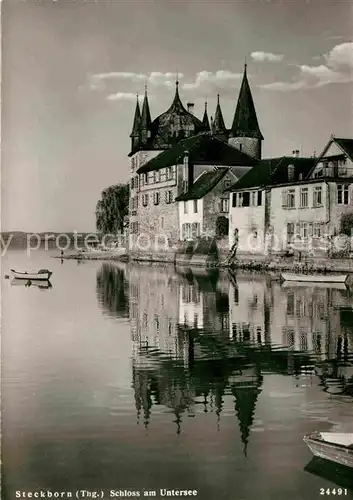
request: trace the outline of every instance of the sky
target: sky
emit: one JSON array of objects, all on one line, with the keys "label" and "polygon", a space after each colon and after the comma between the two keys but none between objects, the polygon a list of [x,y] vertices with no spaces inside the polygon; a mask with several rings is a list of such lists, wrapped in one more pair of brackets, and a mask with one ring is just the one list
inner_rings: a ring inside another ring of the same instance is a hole
[{"label": "sky", "polygon": [[137,92],[142,96],[147,83],[152,119],[169,107],[175,92],[175,73],[179,74],[181,99],[195,103],[195,115],[202,117],[206,98],[210,115],[214,114],[218,92],[226,123],[230,127],[236,104],[245,60],[248,65],[248,74],[261,130],[264,136],[263,157],[287,155],[297,148],[303,156],[321,153],[331,134],[342,137],[353,137],[353,3],[346,0],[139,0],[2,0],[2,164],[1,219],[3,231],[93,231],[95,227],[95,206],[102,190],[111,185],[128,181],[130,137]]}]

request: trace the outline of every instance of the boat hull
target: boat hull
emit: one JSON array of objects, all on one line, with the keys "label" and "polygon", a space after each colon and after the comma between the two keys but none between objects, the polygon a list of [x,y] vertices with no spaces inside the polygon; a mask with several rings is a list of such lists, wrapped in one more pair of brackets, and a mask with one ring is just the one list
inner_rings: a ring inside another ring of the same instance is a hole
[{"label": "boat hull", "polygon": [[346,447],[337,445],[316,439],[309,436],[305,436],[304,441],[312,452],[314,456],[351,468],[353,468],[353,449]]},{"label": "boat hull", "polygon": [[49,281],[50,277],[51,277],[52,273],[49,271],[42,273],[24,273],[18,272],[11,270],[12,277],[18,280],[35,281]]},{"label": "boat hull", "polygon": [[298,282],[319,283],[340,283],[344,284],[347,280],[347,275],[312,275],[298,274],[281,273],[282,280],[286,282],[290,281],[293,282]]}]

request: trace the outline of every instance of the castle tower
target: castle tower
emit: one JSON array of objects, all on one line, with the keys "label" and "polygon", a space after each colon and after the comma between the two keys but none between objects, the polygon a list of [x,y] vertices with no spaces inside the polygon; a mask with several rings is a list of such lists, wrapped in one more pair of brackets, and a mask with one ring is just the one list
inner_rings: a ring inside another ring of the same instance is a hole
[{"label": "castle tower", "polygon": [[257,159],[261,159],[262,142],[263,138],[258,122],[254,104],[247,76],[247,65],[245,64],[244,69],[244,73],[238,100],[230,133],[229,144]]},{"label": "castle tower", "polygon": [[138,96],[137,94],[137,98],[134,119],[133,124],[132,131],[130,135],[131,141],[131,150],[132,152],[136,152],[139,148],[141,143],[141,116]]},{"label": "castle tower", "polygon": [[213,135],[218,136],[221,140],[226,140],[227,136],[227,130],[225,125],[223,116],[222,111],[220,105],[220,97],[218,93],[217,96],[217,103],[216,110],[212,126],[212,131]]}]

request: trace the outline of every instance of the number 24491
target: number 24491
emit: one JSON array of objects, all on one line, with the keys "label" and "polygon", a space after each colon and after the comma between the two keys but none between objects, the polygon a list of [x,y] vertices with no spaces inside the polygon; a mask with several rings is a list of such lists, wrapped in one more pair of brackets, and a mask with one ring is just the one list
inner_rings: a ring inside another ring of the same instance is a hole
[{"label": "number 24491", "polygon": [[320,488],[320,495],[327,496],[335,495],[340,496],[346,496],[348,495],[348,491],[347,489],[339,488],[338,489],[334,488],[333,489],[327,488]]}]

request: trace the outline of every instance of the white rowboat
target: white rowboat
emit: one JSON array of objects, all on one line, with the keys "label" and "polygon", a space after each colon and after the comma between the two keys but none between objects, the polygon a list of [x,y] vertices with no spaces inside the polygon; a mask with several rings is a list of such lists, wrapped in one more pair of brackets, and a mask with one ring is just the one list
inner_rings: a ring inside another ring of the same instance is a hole
[{"label": "white rowboat", "polygon": [[299,282],[322,283],[346,283],[348,275],[320,275],[298,274],[282,273],[281,276],[282,280],[286,281]]},{"label": "white rowboat", "polygon": [[353,433],[342,433],[325,432],[321,433],[315,433],[304,436],[304,441],[315,456],[334,462],[347,467],[353,468]]},{"label": "white rowboat", "polygon": [[36,272],[29,272],[31,273],[24,272],[20,272],[14,270],[14,269],[10,269],[11,273],[13,277],[13,278],[30,281],[41,280],[48,281],[53,273],[47,269],[42,269]]}]

